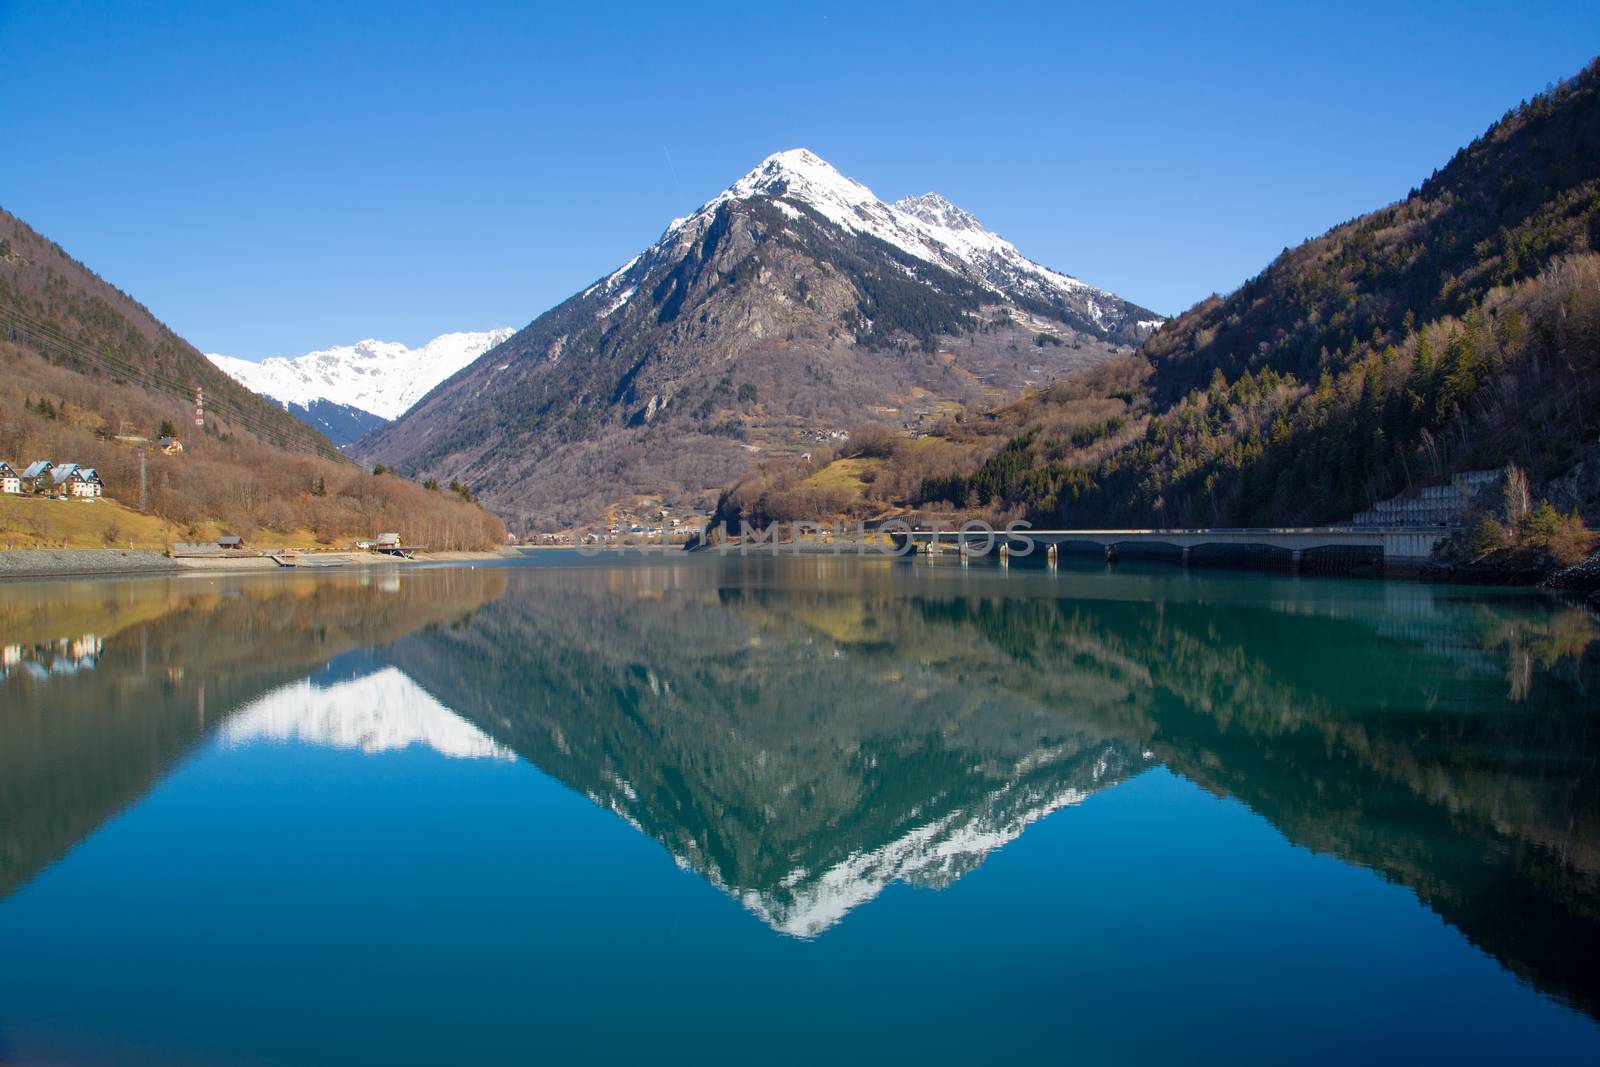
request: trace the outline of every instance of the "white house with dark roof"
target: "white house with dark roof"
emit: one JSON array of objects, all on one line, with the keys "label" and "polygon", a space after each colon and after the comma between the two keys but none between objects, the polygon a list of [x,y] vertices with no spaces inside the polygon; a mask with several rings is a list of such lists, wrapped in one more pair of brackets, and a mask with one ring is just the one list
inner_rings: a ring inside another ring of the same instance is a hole
[{"label": "white house with dark roof", "polygon": [[36,492],[46,488],[48,483],[44,481],[49,475],[53,465],[50,460],[37,460],[29,464],[21,474],[20,479],[24,490],[30,492]]},{"label": "white house with dark roof", "polygon": [[21,477],[11,466],[4,461],[0,461],[0,494],[19,494],[21,490]]},{"label": "white house with dark roof", "polygon": [[72,496],[82,498],[98,498],[104,495],[104,483],[94,468],[77,467],[68,480],[69,491]]},{"label": "white house with dark roof", "polygon": [[50,472],[54,490],[72,497],[88,499],[97,498],[103,495],[103,483],[94,468],[85,468],[72,463],[53,467]]}]

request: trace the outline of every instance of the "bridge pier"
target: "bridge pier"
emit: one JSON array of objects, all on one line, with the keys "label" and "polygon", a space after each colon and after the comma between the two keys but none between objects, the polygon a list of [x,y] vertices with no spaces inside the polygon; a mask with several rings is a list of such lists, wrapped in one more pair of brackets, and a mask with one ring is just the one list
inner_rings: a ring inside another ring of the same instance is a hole
[{"label": "bridge pier", "polygon": [[1192,546],[1185,545],[1180,547],[1181,559],[1181,565],[1186,568],[1190,565],[1192,550]]},{"label": "bridge pier", "polygon": [[1051,568],[1055,568],[1058,564],[1059,545],[1056,543],[1052,543],[1047,547],[1046,554],[1047,565]]},{"label": "bridge pier", "polygon": [[1291,571],[1298,574],[1301,570],[1304,554],[1304,549],[1290,549],[1290,559]]},{"label": "bridge pier", "polygon": [[1106,564],[1113,564],[1117,562],[1117,554],[1115,545],[1107,544],[1104,549],[1104,556]]},{"label": "bridge pier", "polygon": [[1002,567],[1008,566],[1009,560],[1009,545],[1003,541],[999,546],[998,550],[999,556],[999,562]]}]

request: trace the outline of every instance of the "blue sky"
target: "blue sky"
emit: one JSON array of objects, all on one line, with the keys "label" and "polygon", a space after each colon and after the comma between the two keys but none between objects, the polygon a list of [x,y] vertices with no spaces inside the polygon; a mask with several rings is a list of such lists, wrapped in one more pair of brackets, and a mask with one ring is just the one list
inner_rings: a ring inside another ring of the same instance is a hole
[{"label": "blue sky", "polygon": [[1251,5],[1153,4],[796,4],[504,5],[71,3],[0,0],[0,202],[139,300],[201,348],[260,359],[373,336],[416,344],[446,330],[522,324],[651,243],[672,217],[686,213],[777,149],[807,146],[887,199],[934,189],[962,205],[1037,260],[1170,314],[1255,273],[1283,247],[1401,196],[1516,102],[1577,71],[1600,46],[1600,3]]}]

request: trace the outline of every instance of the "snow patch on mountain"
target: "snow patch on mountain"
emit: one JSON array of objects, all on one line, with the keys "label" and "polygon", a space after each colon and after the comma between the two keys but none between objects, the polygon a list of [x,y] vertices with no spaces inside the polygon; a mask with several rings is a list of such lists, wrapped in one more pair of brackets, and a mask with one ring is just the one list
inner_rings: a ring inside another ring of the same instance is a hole
[{"label": "snow patch on mountain", "polygon": [[446,333],[419,347],[370,339],[318,351],[294,358],[274,357],[257,362],[210,353],[207,357],[224,372],[248,388],[285,404],[309,405],[318,399],[355,407],[388,420],[396,419],[430,390],[514,334],[514,329]]},{"label": "snow patch on mountain", "polygon": [[637,292],[637,285],[628,288],[604,310],[598,313],[597,317],[602,319],[608,317],[623,307]]}]

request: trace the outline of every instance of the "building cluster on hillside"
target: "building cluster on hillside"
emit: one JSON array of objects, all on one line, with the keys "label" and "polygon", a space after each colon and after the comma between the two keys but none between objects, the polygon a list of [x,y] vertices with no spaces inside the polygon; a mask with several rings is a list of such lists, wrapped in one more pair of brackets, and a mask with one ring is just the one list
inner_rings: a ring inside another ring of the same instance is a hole
[{"label": "building cluster on hillside", "polygon": [[48,460],[38,460],[18,471],[8,463],[0,460],[0,493],[34,495],[62,498],[94,499],[103,496],[105,484],[95,469],[71,463],[55,464]]},{"label": "building cluster on hillside", "polygon": [[[120,433],[113,435],[112,440],[122,444],[137,446],[150,445],[150,439],[125,422]],[[183,454],[184,448],[179,439],[169,434],[162,434],[157,439],[155,447],[159,451],[168,456]]]},{"label": "building cluster on hillside", "polygon": [[521,540],[524,544],[549,546],[653,543],[668,544],[681,542],[699,533],[708,517],[696,508],[675,515],[673,507],[648,502],[643,505],[614,513],[605,524],[596,528],[579,528],[555,532],[529,533]]},{"label": "building cluster on hillside", "polygon": [[1350,524],[1357,526],[1396,527],[1403,526],[1460,526],[1476,504],[1481,495],[1499,486],[1503,472],[1496,470],[1481,470],[1458,473],[1448,483],[1423,487],[1415,491],[1376,503],[1372,508],[1353,517]]},{"label": "building cluster on hillside", "polygon": [[690,511],[681,515],[673,515],[670,507],[649,508],[649,514],[636,516],[628,514],[617,515],[605,528],[599,540],[626,541],[636,542],[645,540],[670,541],[684,538],[697,531],[703,525],[704,517],[697,511]]}]

